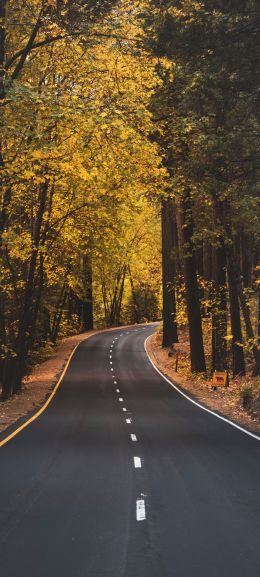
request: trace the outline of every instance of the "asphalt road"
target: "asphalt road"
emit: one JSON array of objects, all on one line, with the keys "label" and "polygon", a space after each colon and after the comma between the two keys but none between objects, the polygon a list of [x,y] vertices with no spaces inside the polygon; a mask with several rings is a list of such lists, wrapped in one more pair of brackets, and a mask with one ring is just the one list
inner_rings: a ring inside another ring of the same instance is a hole
[{"label": "asphalt road", "polygon": [[150,326],[125,329],[96,335],[79,346],[62,383],[51,404],[40,417],[0,449],[0,577],[260,577],[260,443],[189,402],[171,387],[152,367],[144,350],[144,339],[153,332]]}]

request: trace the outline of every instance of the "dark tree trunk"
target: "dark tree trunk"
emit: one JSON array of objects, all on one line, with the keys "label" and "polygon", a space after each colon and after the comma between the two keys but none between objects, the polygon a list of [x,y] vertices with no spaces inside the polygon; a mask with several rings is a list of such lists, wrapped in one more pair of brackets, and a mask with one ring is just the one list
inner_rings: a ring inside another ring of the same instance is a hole
[{"label": "dark tree trunk", "polygon": [[124,289],[125,279],[127,267],[126,265],[123,265],[119,271],[116,278],[116,282],[115,286],[114,293],[110,309],[109,318],[109,326],[114,326],[120,324],[121,310],[122,301]]},{"label": "dark tree trunk", "polygon": [[253,240],[252,235],[243,233],[242,232],[241,245],[242,267],[242,271],[243,281],[244,287],[252,288],[253,278],[253,266],[254,248],[254,244]]},{"label": "dark tree trunk", "polygon": [[[5,351],[0,349],[0,379],[2,390],[2,399],[6,400],[10,397],[12,390],[11,384],[12,384],[10,369],[13,364],[13,360],[6,356]],[[5,296],[3,292],[0,296],[0,338],[1,348],[6,345],[6,325],[5,318],[6,320],[5,305]]]},{"label": "dark tree trunk", "polygon": [[55,344],[58,338],[60,326],[62,318],[62,317],[65,307],[68,294],[66,288],[66,284],[64,284],[57,307],[52,327],[51,334],[51,339],[54,344]]},{"label": "dark tree trunk", "polygon": [[134,321],[135,323],[139,323],[140,321],[140,312],[138,303],[138,299],[137,297],[133,279],[132,277],[130,265],[129,267],[129,275],[131,287],[134,309]]},{"label": "dark tree trunk", "polygon": [[10,201],[10,195],[11,193],[9,188],[5,189],[4,182],[3,171],[4,167],[3,150],[3,145],[2,136],[4,128],[4,112],[3,101],[5,98],[6,93],[5,84],[5,80],[6,74],[4,66],[5,62],[5,43],[6,35],[5,31],[6,13],[6,8],[7,0],[0,0],[0,199],[1,203],[0,218],[0,248],[2,245],[2,235],[4,231],[6,222],[6,213],[8,205]]},{"label": "dark tree trunk", "polygon": [[212,254],[212,318],[212,367],[213,371],[221,371],[227,369],[227,347],[225,337],[227,334],[227,306],[226,283],[226,257],[224,244],[222,242],[222,245],[217,247],[213,247]]},{"label": "dark tree trunk", "polygon": [[121,323],[121,313],[123,296],[125,283],[126,272],[126,268],[125,266],[123,270],[121,284],[117,301],[116,300],[115,315],[115,321],[116,325],[120,325]]},{"label": "dark tree trunk", "polygon": [[239,375],[245,375],[245,364],[243,347],[241,322],[239,302],[239,284],[238,271],[235,265],[231,247],[228,247],[228,253],[227,264],[229,289],[230,307],[231,326],[232,338],[233,373],[234,376]]},{"label": "dark tree trunk", "polygon": [[[197,272],[200,280],[202,281],[203,279],[203,274],[204,270],[203,265],[203,259],[204,249],[203,242],[196,248],[195,255],[197,266]],[[207,292],[205,288],[204,283],[202,285],[201,281],[198,286],[199,286],[199,299],[201,303],[207,298]],[[206,307],[202,303],[201,308],[201,314],[203,318],[207,317],[208,312]]]},{"label": "dark tree trunk", "polygon": [[[205,285],[203,293],[204,302],[203,309],[203,317],[208,318],[211,312],[210,297],[210,286],[209,284],[212,280],[212,246],[204,238],[203,243],[203,254],[202,275],[204,282],[205,280]],[[207,285],[208,282],[208,287]]]},{"label": "dark tree trunk", "polygon": [[231,214],[229,203],[225,203],[223,220],[225,223],[225,228],[229,242],[226,248],[228,280],[229,288],[230,309],[232,340],[233,374],[234,376],[239,375],[245,375],[245,363],[243,345],[241,321],[240,313],[239,298],[240,274],[239,262],[236,262],[234,248],[232,233]]},{"label": "dark tree trunk", "polygon": [[174,214],[173,233],[174,243],[173,241],[174,247],[174,269],[176,278],[180,277],[182,275],[183,271],[183,265],[181,257],[181,239],[179,233],[177,221],[177,207],[175,202],[174,204],[174,208],[173,212]]},{"label": "dark tree trunk", "polygon": [[48,181],[46,181],[40,186],[39,197],[39,203],[37,215],[34,228],[33,242],[33,246],[26,283],[25,291],[22,308],[20,316],[18,331],[17,344],[16,372],[13,387],[13,393],[18,392],[21,388],[21,380],[24,375],[28,353],[28,347],[31,337],[31,331],[33,308],[34,284],[41,234],[41,228],[45,209],[48,186]]},{"label": "dark tree trunk", "polygon": [[211,281],[212,279],[212,246],[206,241],[204,241],[203,246],[203,277],[205,281]]},{"label": "dark tree trunk", "polygon": [[174,259],[174,253],[175,249],[174,242],[174,208],[173,201],[170,197],[169,199],[163,199],[161,211],[162,221],[162,268],[163,290],[163,337],[162,344],[164,348],[178,342],[178,334],[176,318],[175,278]]},{"label": "dark tree trunk", "polygon": [[44,307],[43,310],[43,337],[46,342],[50,337],[51,335],[51,327],[50,314],[48,309],[46,308],[48,307]]},{"label": "dark tree trunk", "polygon": [[189,189],[186,189],[182,202],[183,240],[184,238],[184,270],[186,293],[187,310],[189,326],[190,349],[191,361],[191,368],[192,372],[205,372],[206,368],[203,341],[202,324],[199,296],[199,290],[198,286],[196,261],[193,244],[193,223],[190,193]]},{"label": "dark tree trunk", "polygon": [[83,329],[86,331],[93,330],[94,324],[93,299],[93,286],[92,263],[91,254],[85,254],[83,261],[83,269],[85,289],[85,298],[83,302]]},{"label": "dark tree trunk", "polygon": [[255,362],[255,366],[253,372],[253,376],[260,376],[260,351],[256,343],[255,337],[251,320],[250,309],[245,297],[241,283],[240,282],[239,289],[239,297],[245,323],[246,328],[247,336],[250,341],[254,343],[252,347],[252,351],[254,358]]},{"label": "dark tree trunk", "polygon": [[32,313],[32,318],[30,334],[29,349],[33,347],[34,342],[35,342],[38,317],[40,312],[43,292],[44,284],[44,258],[43,254],[40,254],[39,261],[39,268],[37,276],[37,282],[35,288],[35,304]]},{"label": "dark tree trunk", "polygon": [[2,236],[7,223],[7,213],[11,198],[11,189],[3,176],[4,163],[3,152],[3,144],[2,135],[5,123],[3,102],[6,96],[6,72],[5,68],[6,34],[6,14],[7,0],[0,0],[0,195],[1,199],[0,222],[0,247],[2,243]]},{"label": "dark tree trunk", "polygon": [[184,264],[183,266],[184,258],[183,236],[182,229],[182,216],[180,212],[180,210],[176,203],[174,203],[174,209],[175,223],[178,242],[178,251],[180,270],[180,275],[183,276],[184,274]]}]

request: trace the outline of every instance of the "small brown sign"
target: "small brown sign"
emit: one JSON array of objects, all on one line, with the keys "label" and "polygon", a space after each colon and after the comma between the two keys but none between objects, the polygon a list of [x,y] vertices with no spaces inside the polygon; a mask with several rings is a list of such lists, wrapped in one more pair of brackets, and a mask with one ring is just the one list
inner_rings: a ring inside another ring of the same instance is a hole
[{"label": "small brown sign", "polygon": [[226,387],[228,383],[227,372],[228,371],[215,371],[213,374],[213,379],[212,383],[214,387]]}]

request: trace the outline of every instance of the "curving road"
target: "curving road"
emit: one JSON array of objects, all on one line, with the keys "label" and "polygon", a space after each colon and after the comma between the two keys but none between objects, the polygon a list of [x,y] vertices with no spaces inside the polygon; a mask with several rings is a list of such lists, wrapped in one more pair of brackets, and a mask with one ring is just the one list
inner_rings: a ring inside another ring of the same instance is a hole
[{"label": "curving road", "polygon": [[0,572],[2,577],[260,577],[260,443],[191,403],[174,390],[153,368],[144,351],[144,341],[153,331],[151,325],[97,334],[80,345],[52,402],[40,417],[0,449]]}]

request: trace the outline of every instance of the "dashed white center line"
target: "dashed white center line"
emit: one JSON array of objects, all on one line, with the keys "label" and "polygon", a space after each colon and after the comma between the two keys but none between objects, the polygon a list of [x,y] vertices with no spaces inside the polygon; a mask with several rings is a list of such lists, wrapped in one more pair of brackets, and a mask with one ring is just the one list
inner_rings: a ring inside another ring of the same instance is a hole
[{"label": "dashed white center line", "polygon": [[117,381],[115,379],[114,384],[117,385]]},{"label": "dashed white center line", "polygon": [[110,365],[114,364],[112,363],[114,362],[110,361]]},{"label": "dashed white center line", "polygon": [[123,412],[127,412],[127,409],[124,407],[122,408]]},{"label": "dashed white center line", "polygon": [[120,389],[116,389],[116,392],[119,393],[120,393]]},{"label": "dashed white center line", "polygon": [[137,521],[144,521],[146,518],[146,514],[145,503],[144,499],[138,499],[136,502],[136,517]]},{"label": "dashed white center line", "polygon": [[137,436],[135,434],[131,434],[131,439],[133,442],[137,442]]},{"label": "dashed white center line", "polygon": [[141,462],[141,458],[140,457],[136,457],[136,456],[132,459],[134,459],[134,467],[137,468],[141,468],[142,466]]},{"label": "dashed white center line", "polygon": [[123,398],[119,397],[119,402],[123,402],[125,400]]},{"label": "dashed white center line", "polygon": [[127,424],[131,424],[132,423],[132,419],[131,418],[127,418],[126,421]]},{"label": "dashed white center line", "polygon": [[110,354],[110,359],[112,359],[112,354]]},{"label": "dashed white center line", "polygon": [[112,373],[113,372],[113,368],[111,368]]}]

